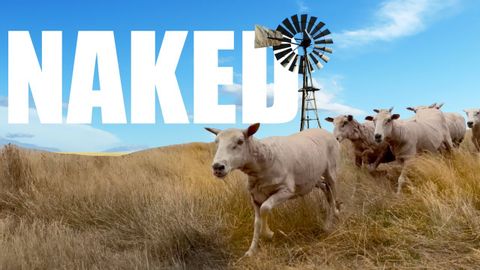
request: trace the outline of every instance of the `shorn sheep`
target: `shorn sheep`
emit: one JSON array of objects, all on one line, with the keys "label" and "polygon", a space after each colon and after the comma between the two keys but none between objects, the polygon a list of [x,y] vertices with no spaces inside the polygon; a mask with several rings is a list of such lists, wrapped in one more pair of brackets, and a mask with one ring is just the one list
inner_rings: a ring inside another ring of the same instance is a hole
[{"label": "shorn sheep", "polygon": [[227,129],[222,131],[214,128],[205,128],[216,136],[215,140],[217,148],[212,165],[213,174],[217,177],[222,178],[232,171],[238,169],[248,175],[248,188],[255,214],[253,239],[245,256],[250,256],[256,253],[260,236],[270,238],[274,236],[267,223],[267,218],[272,209],[287,200],[308,194],[316,187],[321,188],[325,194],[329,205],[324,226],[325,230],[331,230],[335,217],[340,213],[336,199],[337,167],[339,163],[340,153],[339,144],[332,134],[322,129],[308,129],[292,135],[283,137],[270,137],[258,140],[253,137],[259,128],[260,124],[251,125],[246,129]]},{"label": "shorn sheep", "polygon": [[351,141],[354,148],[355,160],[356,167],[360,167],[363,165],[368,165],[368,169],[372,171],[377,169],[380,163],[386,163],[396,160],[387,142],[379,143],[375,142],[374,137],[374,125],[369,121],[362,123],[357,122],[352,115],[340,115],[334,118],[328,116],[325,120],[334,124],[334,129],[333,134],[339,142],[341,142],[346,139]]},{"label": "shorn sheep", "polygon": [[375,116],[367,116],[366,120],[374,121],[375,127],[374,139],[380,143],[386,141],[390,146],[397,160],[403,168],[398,179],[397,195],[400,193],[403,185],[406,181],[405,170],[405,166],[417,153],[426,152],[430,152],[435,153],[444,150],[450,151],[452,147],[452,143],[443,113],[436,109],[427,109],[419,111],[413,120],[405,121],[399,120],[400,114],[392,114],[393,108],[373,111],[377,113]]}]

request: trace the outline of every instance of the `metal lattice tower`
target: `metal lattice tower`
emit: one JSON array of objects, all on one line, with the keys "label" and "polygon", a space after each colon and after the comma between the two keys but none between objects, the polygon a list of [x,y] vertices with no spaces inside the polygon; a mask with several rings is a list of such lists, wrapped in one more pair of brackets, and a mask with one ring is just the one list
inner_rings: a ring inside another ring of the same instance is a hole
[{"label": "metal lattice tower", "polygon": [[[300,131],[311,127],[310,122],[316,122],[318,128],[321,128],[321,126],[318,114],[315,92],[321,90],[313,86],[313,80],[311,74],[311,70],[307,68],[310,63],[308,62],[308,58],[305,59],[307,60],[303,62],[303,66],[299,68],[303,69],[303,83],[302,88],[298,90],[302,95],[301,116]],[[306,48],[304,48],[304,53],[306,53]]]},{"label": "metal lattice tower", "polygon": [[[302,93],[302,100],[304,100],[304,104],[302,104],[302,109],[300,130],[307,129],[311,127],[316,124],[317,127],[321,128],[321,126],[318,114],[315,95],[315,92],[320,90],[317,88],[311,87],[304,91],[303,88],[298,91]],[[313,125],[309,123],[313,121]]]},{"label": "metal lattice tower", "polygon": [[284,19],[277,29],[273,30],[257,25],[255,29],[255,48],[267,47],[272,46],[277,60],[280,61],[281,65],[287,68],[292,72],[297,72],[302,75],[303,82],[302,87],[299,91],[302,95],[302,101],[300,131],[306,128],[314,127],[310,122],[316,123],[319,128],[321,127],[318,114],[315,92],[321,90],[313,86],[312,71],[323,68],[321,61],[326,63],[330,60],[326,53],[333,53],[332,49],[325,47],[326,44],[332,44],[333,40],[325,37],[332,33],[327,29],[322,29],[325,23],[321,22],[316,22],[318,18],[313,16],[309,17],[306,13],[299,16],[295,14],[289,18]]}]

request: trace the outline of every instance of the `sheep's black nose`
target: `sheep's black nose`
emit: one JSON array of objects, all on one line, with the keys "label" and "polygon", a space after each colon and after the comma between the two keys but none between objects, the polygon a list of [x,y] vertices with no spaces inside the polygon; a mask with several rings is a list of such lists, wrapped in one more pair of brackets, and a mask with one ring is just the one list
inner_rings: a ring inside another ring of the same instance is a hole
[{"label": "sheep's black nose", "polygon": [[225,168],[226,167],[222,164],[218,163],[214,163],[212,166],[213,170],[218,171],[223,171]]},{"label": "sheep's black nose", "polygon": [[474,122],[470,121],[468,122],[467,123],[468,127],[471,128],[473,127],[473,123]]},{"label": "sheep's black nose", "polygon": [[381,134],[375,134],[375,139],[377,140],[381,139],[382,135],[381,137]]}]

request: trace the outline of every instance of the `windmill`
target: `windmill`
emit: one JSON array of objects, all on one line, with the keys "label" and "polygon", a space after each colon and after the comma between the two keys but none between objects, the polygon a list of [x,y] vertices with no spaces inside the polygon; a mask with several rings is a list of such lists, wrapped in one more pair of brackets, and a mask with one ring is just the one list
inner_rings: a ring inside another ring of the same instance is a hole
[{"label": "windmill", "polygon": [[326,53],[331,54],[333,51],[325,45],[329,44],[333,44],[333,40],[327,37],[331,32],[327,29],[321,29],[326,25],[316,17],[303,14],[299,16],[296,14],[289,18],[285,18],[278,26],[275,31],[262,26],[255,25],[255,48],[269,47],[273,47],[275,58],[280,61],[281,65],[293,72],[297,72],[302,75],[303,81],[302,88],[298,90],[302,95],[301,118],[300,131],[306,128],[310,128],[310,121],[316,122],[318,127],[321,127],[318,115],[315,92],[321,90],[313,86],[312,73],[315,69],[319,69],[323,68],[322,62],[326,63],[330,60]]}]

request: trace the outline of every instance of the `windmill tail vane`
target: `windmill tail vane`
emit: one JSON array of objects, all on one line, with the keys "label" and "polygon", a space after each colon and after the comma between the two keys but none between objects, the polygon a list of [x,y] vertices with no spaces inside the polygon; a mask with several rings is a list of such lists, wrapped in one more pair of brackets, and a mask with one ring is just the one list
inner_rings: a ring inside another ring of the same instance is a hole
[{"label": "windmill tail vane", "polygon": [[274,54],[277,61],[291,72],[297,72],[302,75],[302,88],[298,89],[302,96],[302,106],[300,130],[311,127],[310,122],[316,122],[318,127],[321,127],[318,114],[315,92],[321,90],[313,86],[312,72],[318,69],[322,69],[324,64],[331,59],[325,54],[330,54],[334,51],[326,45],[333,44],[333,40],[327,37],[332,33],[327,29],[323,29],[325,23],[318,21],[317,17],[305,14],[299,15],[296,14],[288,18],[286,18],[274,30],[258,25],[255,26],[255,48],[273,47]]},{"label": "windmill tail vane", "polygon": [[281,32],[275,31],[259,25],[255,25],[255,48],[260,48],[274,46],[280,45],[282,44],[283,36]]}]

